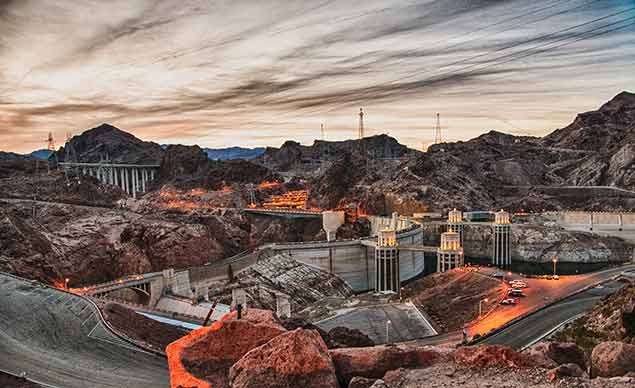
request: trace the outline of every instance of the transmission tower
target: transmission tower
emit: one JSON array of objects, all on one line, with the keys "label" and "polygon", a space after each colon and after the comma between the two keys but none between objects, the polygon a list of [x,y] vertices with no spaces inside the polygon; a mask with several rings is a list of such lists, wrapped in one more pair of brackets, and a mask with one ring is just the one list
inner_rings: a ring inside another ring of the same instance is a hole
[{"label": "transmission tower", "polygon": [[440,115],[438,112],[436,115],[435,138],[435,144],[439,144],[443,142],[441,130],[440,119]]},{"label": "transmission tower", "polygon": [[50,132],[48,133],[47,144],[47,150],[54,151],[55,151],[55,144],[52,132]]},{"label": "transmission tower", "polygon": [[360,106],[359,117],[358,138],[361,139],[365,138],[364,137],[364,128],[363,117],[364,115],[363,110]]}]

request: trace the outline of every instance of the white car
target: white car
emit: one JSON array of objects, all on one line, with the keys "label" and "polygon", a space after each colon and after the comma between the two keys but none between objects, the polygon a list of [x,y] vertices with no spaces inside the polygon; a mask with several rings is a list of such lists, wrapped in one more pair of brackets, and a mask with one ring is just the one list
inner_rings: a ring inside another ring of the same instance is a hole
[{"label": "white car", "polygon": [[527,284],[521,281],[515,281],[511,283],[511,286],[514,288],[526,288],[528,287]]},{"label": "white car", "polygon": [[514,296],[522,296],[524,295],[522,289],[515,288],[508,290],[508,294]]},{"label": "white car", "polygon": [[506,298],[508,299],[504,299],[499,303],[502,305],[515,305],[517,303],[516,299],[512,298]]}]

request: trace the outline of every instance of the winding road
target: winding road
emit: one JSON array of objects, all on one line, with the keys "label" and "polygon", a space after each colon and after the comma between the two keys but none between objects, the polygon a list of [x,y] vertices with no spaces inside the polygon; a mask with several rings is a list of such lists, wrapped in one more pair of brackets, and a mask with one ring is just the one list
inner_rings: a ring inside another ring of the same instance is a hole
[{"label": "winding road", "polygon": [[49,387],[70,388],[115,388],[169,387],[169,377],[166,359],[142,350],[119,338],[107,329],[94,305],[84,298],[36,283],[0,273],[0,370],[15,375],[25,372],[30,380]]},{"label": "winding road", "polygon": [[514,323],[502,331],[487,338],[480,343],[486,344],[497,344],[506,345],[518,349],[524,349],[532,345],[550,334],[564,324],[574,319],[592,309],[602,298],[615,292],[625,284],[616,281],[612,281],[600,286],[592,288],[549,306]]}]

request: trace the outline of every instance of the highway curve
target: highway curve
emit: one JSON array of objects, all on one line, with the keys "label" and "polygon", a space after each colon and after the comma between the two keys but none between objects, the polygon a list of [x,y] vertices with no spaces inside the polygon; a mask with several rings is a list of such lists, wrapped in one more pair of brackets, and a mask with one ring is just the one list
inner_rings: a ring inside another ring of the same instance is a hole
[{"label": "highway curve", "polygon": [[556,303],[534,313],[516,322],[498,333],[488,337],[478,343],[485,344],[495,344],[506,345],[518,349],[522,349],[541,339],[564,323],[588,311],[604,297],[617,291],[624,284],[617,281],[611,281],[599,287],[592,288]]},{"label": "highway curve", "polygon": [[103,324],[95,307],[83,298],[35,283],[16,278],[0,273],[0,370],[17,375],[25,371],[29,379],[49,386],[61,388],[114,388],[169,387],[169,377],[166,360],[129,344],[108,331]]}]

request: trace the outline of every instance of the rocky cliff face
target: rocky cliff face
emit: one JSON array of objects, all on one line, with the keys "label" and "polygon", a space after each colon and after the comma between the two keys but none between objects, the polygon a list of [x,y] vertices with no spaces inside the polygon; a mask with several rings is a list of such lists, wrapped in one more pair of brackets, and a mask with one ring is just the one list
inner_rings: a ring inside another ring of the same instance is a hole
[{"label": "rocky cliff face", "polygon": [[304,146],[299,143],[292,141],[288,141],[283,144],[281,148],[268,147],[262,156],[258,157],[256,160],[267,165],[275,167],[277,170],[286,171],[313,160],[339,160],[344,153],[349,153],[376,158],[398,158],[410,155],[416,155],[421,153],[403,146],[397,140],[387,135],[383,134],[364,138],[360,140],[350,140],[335,142],[330,141],[316,140],[312,146]]},{"label": "rocky cliff face", "polygon": [[282,179],[270,170],[264,167],[245,160],[235,160],[221,161],[209,160],[204,151],[199,146],[189,146],[175,145],[167,148],[160,164],[159,185],[170,184],[179,188],[189,189],[194,188],[201,188],[213,190],[221,190],[224,186],[233,184],[258,183],[265,181],[281,181]]},{"label": "rocky cliff face", "polygon": [[[122,210],[61,204],[43,203],[36,204],[36,215],[33,219],[33,202],[20,200],[1,200],[0,205],[0,270],[52,283],[68,277],[72,286],[101,282],[125,275],[156,271],[171,267],[176,269],[197,266],[230,256],[265,242],[276,241],[297,241],[301,239],[311,239],[311,230],[319,230],[319,222],[307,223],[301,228],[291,227],[286,219],[272,217],[249,219],[238,211],[218,210],[188,213],[156,212],[144,215]],[[275,230],[277,233],[261,233],[262,230]]]},{"label": "rocky cliff face", "polygon": [[[549,263],[556,254],[559,262],[584,263],[594,263],[625,262],[630,260],[635,245],[615,237],[606,237],[584,232],[567,231],[563,229],[536,225],[514,225],[512,229],[511,241],[512,245],[512,260],[534,263]],[[466,225],[464,229],[464,252],[467,257],[491,259],[493,246],[493,231],[490,225]],[[441,232],[445,232],[445,226],[437,224],[424,224],[424,244],[438,246]]]},{"label": "rocky cliff face", "polygon": [[[448,210],[454,207],[465,210],[492,209],[498,207],[539,211],[583,208],[597,210],[635,210],[635,193],[614,190],[608,195],[589,188],[567,189],[566,186],[615,186],[635,190],[635,94],[623,92],[596,111],[580,114],[572,124],[543,138],[519,137],[492,131],[469,141],[432,145],[426,153],[413,154],[402,162],[373,161],[372,155],[356,154],[357,160],[345,156],[315,179],[312,195],[318,203],[333,204],[356,196],[367,208],[382,208],[387,211],[387,196],[410,205],[403,209],[407,213],[428,209]],[[373,168],[364,169],[371,164]]]}]

